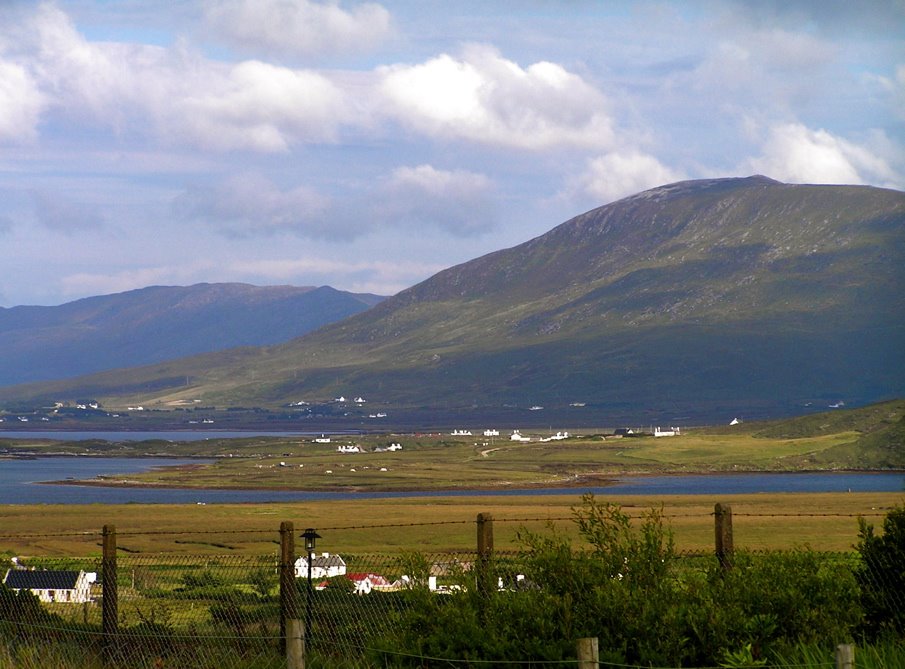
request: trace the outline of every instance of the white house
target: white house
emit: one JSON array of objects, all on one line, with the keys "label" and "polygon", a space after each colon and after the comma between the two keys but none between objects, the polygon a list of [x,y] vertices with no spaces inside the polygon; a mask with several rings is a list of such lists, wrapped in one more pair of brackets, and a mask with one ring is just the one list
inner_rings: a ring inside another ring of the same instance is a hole
[{"label": "white house", "polygon": [[519,430],[514,430],[510,436],[510,440],[514,441],[523,442],[529,442],[531,439],[520,434]]},{"label": "white house", "polygon": [[[346,574],[346,562],[338,555],[332,555],[324,551],[320,556],[313,556],[311,568],[311,578],[327,578],[344,575]],[[308,558],[306,554],[297,558],[294,564],[294,570],[296,578],[308,578]]]},{"label": "white house", "polygon": [[555,435],[552,435],[548,437],[540,439],[543,442],[547,442],[568,439],[570,434],[567,432],[562,432],[558,431]]},{"label": "white house", "polygon": [[392,443],[388,446],[384,447],[376,447],[374,452],[393,452],[404,449],[400,443]]},{"label": "white house", "polygon": [[495,437],[500,435],[499,430],[493,429],[487,429],[482,433],[486,437]]},{"label": "white house", "polygon": [[314,439],[315,444],[316,443],[331,443],[331,437],[326,437],[323,433],[321,436]]},{"label": "white house", "polygon": [[451,432],[451,436],[472,436],[472,432],[469,430],[464,430],[454,429],[452,433]]},{"label": "white house", "polygon": [[659,426],[654,429],[654,437],[668,437],[675,436],[680,434],[680,428],[676,427],[671,427],[666,430],[661,429]]},{"label": "white house", "polygon": [[96,580],[96,573],[80,571],[64,571],[13,569],[6,573],[3,583],[12,590],[28,590],[35,594],[41,602],[55,602],[82,603],[90,601],[90,587]]},{"label": "white house", "polygon": [[360,446],[356,445],[341,445],[337,447],[337,453],[362,453],[363,451]]}]

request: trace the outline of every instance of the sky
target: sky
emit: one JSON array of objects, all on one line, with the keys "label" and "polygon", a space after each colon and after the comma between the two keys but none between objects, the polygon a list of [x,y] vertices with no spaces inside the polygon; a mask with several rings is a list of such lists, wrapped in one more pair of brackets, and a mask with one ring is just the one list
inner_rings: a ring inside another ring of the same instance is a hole
[{"label": "sky", "polygon": [[905,190],[905,1],[704,0],[687,2],[558,0],[407,0],[376,2],[301,0],[0,0],[0,306],[49,305],[148,286],[222,282],[318,286],[390,295],[458,263],[535,238],[575,215],[651,187],[679,180],[762,174],[784,182],[862,184]]}]

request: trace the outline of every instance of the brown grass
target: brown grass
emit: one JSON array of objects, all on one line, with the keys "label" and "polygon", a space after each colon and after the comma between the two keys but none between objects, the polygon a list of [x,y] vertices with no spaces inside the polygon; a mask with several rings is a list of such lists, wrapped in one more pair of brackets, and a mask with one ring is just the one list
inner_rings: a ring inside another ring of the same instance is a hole
[{"label": "brown grass", "polygon": [[[276,554],[280,521],[292,521],[297,531],[314,526],[322,536],[317,550],[394,554],[403,551],[437,552],[475,549],[475,520],[478,513],[493,514],[496,548],[510,551],[518,546],[517,534],[521,528],[544,532],[551,523],[557,530],[573,534],[572,509],[581,504],[580,494],[547,496],[419,498],[260,504],[156,505],[7,505],[0,508],[0,551],[12,555],[67,556],[100,555],[100,533],[105,524],[116,525],[120,547],[127,551],[188,554]],[[857,516],[862,514],[879,526],[887,509],[903,501],[902,493],[786,494],[725,495],[717,499],[705,496],[611,497],[633,516],[661,504],[675,534],[680,551],[710,551],[713,545],[713,504],[718,501],[733,506],[736,547],[751,549],[809,547],[827,551],[849,551],[857,541]]]}]

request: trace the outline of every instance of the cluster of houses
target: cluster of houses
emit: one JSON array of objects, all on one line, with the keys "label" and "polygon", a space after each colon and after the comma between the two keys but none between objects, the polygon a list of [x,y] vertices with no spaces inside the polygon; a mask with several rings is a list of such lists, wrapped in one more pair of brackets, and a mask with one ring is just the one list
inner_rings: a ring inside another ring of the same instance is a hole
[{"label": "cluster of houses", "polygon": [[[3,580],[5,586],[15,591],[26,590],[32,592],[40,601],[48,603],[85,603],[91,601],[91,587],[97,580],[97,573],[69,570],[43,570],[14,568],[8,570]],[[294,576],[303,580],[310,577],[316,589],[323,590],[329,587],[330,580],[342,576],[349,581],[355,594],[365,595],[375,591],[391,591],[416,586],[410,577],[404,575],[392,582],[382,575],[374,572],[348,572],[345,560],[338,555],[325,552],[319,555],[311,555],[310,574],[308,556],[301,556],[294,562]],[[435,563],[431,566],[426,585],[430,591],[442,594],[454,591],[457,587],[438,583],[438,579],[470,571],[472,563],[455,561],[450,563]],[[519,589],[525,586],[524,577],[518,574],[514,583],[499,582],[499,589]]]},{"label": "cluster of houses", "polygon": [[[347,454],[354,453],[363,453],[367,451],[360,445],[339,445],[336,450],[337,453]],[[392,443],[387,446],[378,446],[374,448],[374,452],[394,452],[404,449],[400,443]]]}]

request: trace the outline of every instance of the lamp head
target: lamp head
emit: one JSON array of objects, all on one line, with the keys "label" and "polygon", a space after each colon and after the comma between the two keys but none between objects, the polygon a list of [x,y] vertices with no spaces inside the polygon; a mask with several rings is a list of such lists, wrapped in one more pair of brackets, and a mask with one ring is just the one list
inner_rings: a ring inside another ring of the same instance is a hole
[{"label": "lamp head", "polygon": [[305,541],[305,546],[307,551],[312,552],[315,548],[316,543],[316,539],[321,538],[321,535],[318,534],[314,528],[307,528],[301,535]]}]

